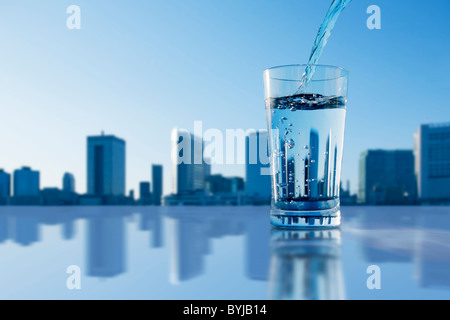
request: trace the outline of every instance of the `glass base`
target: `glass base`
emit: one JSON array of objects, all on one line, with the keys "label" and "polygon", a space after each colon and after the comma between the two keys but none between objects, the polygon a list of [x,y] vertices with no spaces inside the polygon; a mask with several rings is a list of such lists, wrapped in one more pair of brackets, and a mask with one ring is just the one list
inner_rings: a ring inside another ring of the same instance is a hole
[{"label": "glass base", "polygon": [[286,210],[278,209],[271,209],[270,218],[271,224],[277,227],[286,228],[306,229],[323,228],[335,228],[340,226],[341,220],[339,206],[334,208],[325,210],[303,211]]}]

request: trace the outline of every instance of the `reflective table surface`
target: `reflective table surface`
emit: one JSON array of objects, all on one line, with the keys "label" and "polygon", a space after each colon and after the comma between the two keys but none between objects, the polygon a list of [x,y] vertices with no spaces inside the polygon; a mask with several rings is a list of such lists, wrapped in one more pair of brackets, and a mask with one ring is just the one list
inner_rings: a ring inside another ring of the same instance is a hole
[{"label": "reflective table surface", "polygon": [[270,228],[268,207],[79,207],[0,207],[0,299],[265,299],[450,299],[450,207],[369,207],[359,206],[342,208],[342,225],[339,229],[312,231],[293,231]]}]

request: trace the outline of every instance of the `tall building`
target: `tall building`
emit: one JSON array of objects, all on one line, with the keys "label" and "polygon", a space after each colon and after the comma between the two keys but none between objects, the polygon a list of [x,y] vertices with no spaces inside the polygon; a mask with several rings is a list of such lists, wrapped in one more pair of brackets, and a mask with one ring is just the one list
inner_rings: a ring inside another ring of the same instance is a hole
[{"label": "tall building", "polygon": [[421,125],[414,136],[415,172],[417,178],[418,192],[420,201],[433,202],[446,202],[450,201],[450,123],[444,123],[440,124],[433,124]]},{"label": "tall building", "polygon": [[100,136],[92,136],[87,138],[87,193],[90,195],[104,195],[125,196],[125,172],[126,150],[126,144],[124,140],[111,135],[102,135]]},{"label": "tall building", "polygon": [[63,179],[62,183],[63,185],[63,191],[69,193],[75,192],[75,179],[73,174],[66,172],[65,174],[64,172]]},{"label": "tall building", "polygon": [[271,195],[271,178],[269,169],[270,165],[268,162],[268,135],[266,130],[261,130],[258,132],[249,133],[246,137],[245,150],[246,163],[245,164],[245,192],[247,196],[259,198],[264,201],[270,201]]},{"label": "tall building", "polygon": [[150,182],[149,182],[143,181],[145,182],[140,182],[140,198],[147,197],[151,195],[150,188]]},{"label": "tall building", "polygon": [[14,191],[14,197],[20,197],[39,196],[40,186],[40,175],[39,171],[34,171],[29,167],[23,167],[14,171],[14,187],[13,185]]},{"label": "tall building", "polygon": [[153,205],[161,206],[161,199],[163,192],[163,166],[161,165],[152,165],[152,180],[153,186],[152,195]]},{"label": "tall building", "polygon": [[205,189],[205,175],[207,172],[206,164],[203,159],[203,143],[202,138],[192,135],[186,130],[175,128],[172,132],[171,140],[172,146],[172,181],[173,193],[177,194],[201,190]]},{"label": "tall building", "polygon": [[5,198],[10,197],[11,193],[11,175],[3,170],[4,169],[0,169],[0,198]]},{"label": "tall building", "polygon": [[151,205],[152,203],[152,195],[150,189],[151,184],[148,182],[145,181],[140,183],[139,187],[140,193],[139,203],[142,205]]},{"label": "tall building", "polygon": [[416,187],[416,181],[414,173],[414,156],[412,150],[368,150],[361,154],[359,166],[359,190],[358,201],[362,203],[371,204],[402,204],[415,202],[417,194]]},{"label": "tall building", "polygon": [[225,177],[219,174],[210,175],[206,178],[205,187],[207,191],[213,194],[223,193],[227,193],[234,194],[240,191],[244,191],[244,182],[243,178],[237,177]]}]

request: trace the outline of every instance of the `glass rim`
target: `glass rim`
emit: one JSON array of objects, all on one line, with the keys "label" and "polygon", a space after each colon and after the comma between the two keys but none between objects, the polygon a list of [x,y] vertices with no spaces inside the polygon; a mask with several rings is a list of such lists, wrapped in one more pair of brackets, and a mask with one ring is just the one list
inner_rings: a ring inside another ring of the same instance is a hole
[{"label": "glass rim", "polygon": [[[313,65],[309,65],[310,66],[314,66],[323,69],[327,68],[341,71],[343,73],[339,76],[336,76],[332,78],[331,77],[322,79],[311,79],[312,82],[321,81],[328,81],[346,77],[348,77],[349,73],[349,71],[341,67],[330,65],[320,64],[317,64]],[[263,74],[270,74],[269,72],[272,70],[286,68],[298,67],[302,67],[307,68],[308,64],[292,64],[288,65],[284,65],[276,66],[268,68],[263,71]],[[288,81],[299,82],[302,80],[300,79],[289,79],[283,78],[273,77],[269,75],[270,79],[272,79],[282,81]]]}]

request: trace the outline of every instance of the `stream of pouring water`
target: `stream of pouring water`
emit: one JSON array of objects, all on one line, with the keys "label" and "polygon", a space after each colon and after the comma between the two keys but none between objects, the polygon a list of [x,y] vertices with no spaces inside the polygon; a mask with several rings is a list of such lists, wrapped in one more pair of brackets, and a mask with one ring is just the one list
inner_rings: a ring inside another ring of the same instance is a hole
[{"label": "stream of pouring water", "polygon": [[295,94],[297,94],[301,92],[305,93],[309,83],[315,71],[315,67],[320,57],[329,37],[334,26],[339,16],[342,11],[352,0],[333,0],[331,5],[320,27],[313,46],[308,62],[306,69],[302,76],[301,83]]}]

